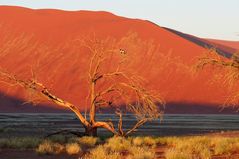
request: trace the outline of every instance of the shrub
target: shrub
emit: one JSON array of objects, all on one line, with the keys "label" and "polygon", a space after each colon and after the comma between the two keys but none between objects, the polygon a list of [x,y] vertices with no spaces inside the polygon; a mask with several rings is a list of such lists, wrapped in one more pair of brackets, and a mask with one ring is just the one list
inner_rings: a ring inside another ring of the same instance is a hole
[{"label": "shrub", "polygon": [[[153,159],[155,158],[155,154],[154,150],[149,148],[142,145],[141,145],[141,141],[144,141],[144,138],[133,138],[135,139],[128,138],[118,137],[114,136],[116,137],[109,138],[104,145],[100,145],[97,147],[91,150],[89,154],[84,158],[89,159],[114,159],[121,159],[123,155],[124,156],[128,159]],[[131,143],[135,140],[135,144],[137,145],[136,142],[139,141],[140,141],[140,143],[141,147],[137,146],[136,146]],[[152,145],[151,142],[147,142],[148,144]]]},{"label": "shrub", "polygon": [[214,154],[216,155],[229,154],[233,151],[234,147],[234,143],[236,143],[232,140],[234,139],[224,138],[214,138],[216,139],[212,140],[212,142],[214,146]]},{"label": "shrub", "polygon": [[145,137],[144,136],[144,141],[143,139],[144,145],[149,146],[155,147],[157,143],[156,141],[157,140],[151,137],[147,137],[149,136]]},{"label": "shrub", "polygon": [[107,149],[105,146],[101,145],[91,150],[89,154],[85,156],[85,159],[120,159],[122,158],[120,154],[121,153],[115,152],[113,152]]},{"label": "shrub", "polygon": [[146,148],[148,147],[140,147],[132,146],[129,150],[130,154],[127,157],[127,159],[153,159],[157,156],[155,156],[155,152],[151,149]]},{"label": "shrub", "polygon": [[127,138],[119,137],[113,137],[109,139],[108,139],[105,145],[106,147],[107,148],[111,150],[112,151],[119,152],[126,151],[132,146],[131,141],[126,139]]},{"label": "shrub", "polygon": [[179,138],[177,137],[160,137],[156,139],[156,143],[158,144],[165,145],[174,145],[177,141],[178,143]]},{"label": "shrub", "polygon": [[169,149],[169,150],[165,152],[165,158],[168,159],[192,159],[192,155],[190,154],[185,153],[176,149]]},{"label": "shrub", "polygon": [[132,141],[133,145],[138,146],[139,146],[143,145],[144,141],[142,137],[136,137],[132,139]]},{"label": "shrub", "polygon": [[71,144],[67,144],[66,147],[66,152],[70,155],[79,154],[77,153],[81,152],[81,150],[80,146],[76,143],[69,143]]},{"label": "shrub", "polygon": [[64,146],[58,143],[54,143],[48,140],[45,141],[39,145],[37,149],[36,148],[37,153],[42,154],[58,154],[64,151]]},{"label": "shrub", "polygon": [[77,138],[76,140],[79,144],[85,146],[90,147],[94,147],[95,146],[98,141],[99,143],[99,138],[95,137],[83,136],[85,137]]},{"label": "shrub", "polygon": [[143,146],[141,145],[155,147],[157,144],[157,140],[151,137],[145,136],[147,137],[136,137],[132,139],[132,141],[133,145],[138,146]]},{"label": "shrub", "polygon": [[211,159],[210,143],[210,139],[207,137],[184,137],[182,138],[178,138],[174,141],[170,141],[170,142],[173,146],[173,148],[172,148],[165,153],[167,158],[171,159],[176,158],[174,159],[183,158],[187,159],[190,158],[195,158],[195,157],[203,159]]}]

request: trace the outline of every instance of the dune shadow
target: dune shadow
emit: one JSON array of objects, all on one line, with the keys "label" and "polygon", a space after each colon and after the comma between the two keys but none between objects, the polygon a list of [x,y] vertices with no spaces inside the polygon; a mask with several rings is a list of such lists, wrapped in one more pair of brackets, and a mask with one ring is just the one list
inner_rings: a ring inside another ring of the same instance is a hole
[{"label": "dune shadow", "polygon": [[179,102],[168,102],[165,108],[165,113],[168,114],[239,114],[238,109],[231,107],[227,107],[223,108],[221,105],[211,104],[201,104],[197,103]]},{"label": "dune shadow", "polygon": [[[0,92],[0,113],[60,113],[71,112],[69,111],[64,109],[60,109],[56,106],[51,104],[39,104],[35,106],[35,105],[28,103],[25,104],[25,100],[21,99],[3,94],[5,93]],[[228,107],[223,109],[220,105],[214,105],[205,103],[205,104],[194,103],[182,102],[168,102],[165,107],[164,110],[165,114],[239,114],[239,113],[236,109],[232,107]],[[104,113],[114,113],[115,109],[113,108],[106,108],[108,109],[103,109],[99,110],[99,112]],[[127,111],[125,105],[120,106],[123,111]]]},{"label": "dune shadow", "polygon": [[213,43],[204,39],[199,38],[192,35],[186,34],[169,28],[163,27],[161,27],[183,38],[200,46],[206,48],[212,49],[212,48],[216,49],[216,50],[219,54],[224,56],[227,57],[231,57],[232,54],[236,52],[236,49],[226,46],[219,44]]},{"label": "dune shadow", "polygon": [[68,112],[67,110],[56,108],[55,106],[48,104],[42,104],[34,105],[30,103],[25,103],[27,102],[22,99],[21,99],[14,97],[3,94],[5,93],[0,92],[0,113],[55,113]]}]

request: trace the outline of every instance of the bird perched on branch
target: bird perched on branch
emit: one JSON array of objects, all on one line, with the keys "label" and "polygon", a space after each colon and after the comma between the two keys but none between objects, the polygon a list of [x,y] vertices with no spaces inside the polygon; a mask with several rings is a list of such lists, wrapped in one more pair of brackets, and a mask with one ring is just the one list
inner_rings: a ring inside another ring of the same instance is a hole
[{"label": "bird perched on branch", "polygon": [[126,53],[127,52],[123,49],[120,49],[120,54],[125,55]]}]

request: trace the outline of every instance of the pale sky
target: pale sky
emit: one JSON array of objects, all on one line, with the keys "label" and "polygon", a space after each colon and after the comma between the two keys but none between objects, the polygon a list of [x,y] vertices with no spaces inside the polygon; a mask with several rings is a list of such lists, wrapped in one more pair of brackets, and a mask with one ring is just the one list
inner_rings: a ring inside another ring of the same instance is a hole
[{"label": "pale sky", "polygon": [[132,18],[146,19],[151,21],[159,25],[171,28],[176,30],[195,35],[200,37],[239,41],[239,0],[0,0],[0,5],[8,5],[21,6],[31,8],[51,8],[67,10],[85,10],[108,11],[121,16]]}]

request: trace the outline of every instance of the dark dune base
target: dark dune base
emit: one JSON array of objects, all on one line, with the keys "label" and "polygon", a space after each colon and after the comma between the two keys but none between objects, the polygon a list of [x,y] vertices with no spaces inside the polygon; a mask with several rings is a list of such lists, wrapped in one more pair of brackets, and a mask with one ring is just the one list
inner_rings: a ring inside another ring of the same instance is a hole
[{"label": "dark dune base", "polygon": [[59,109],[55,106],[51,105],[43,104],[36,105],[36,106],[29,103],[25,103],[25,101],[24,100],[9,96],[5,95],[4,94],[0,92],[0,113],[59,113],[70,112],[68,111],[63,109]]},{"label": "dark dune base", "polygon": [[223,108],[222,106],[218,105],[199,104],[195,103],[185,103],[181,102],[183,103],[167,103],[167,105],[165,109],[165,113],[168,114],[239,114],[239,113],[238,109],[231,107],[227,107]]},{"label": "dark dune base", "polygon": [[[3,93],[0,93],[0,113],[65,113],[69,112],[68,110],[60,109],[57,106],[44,104],[40,104],[36,106],[33,105],[28,103],[26,104],[22,104],[26,101],[20,99],[4,95]],[[230,108],[226,108],[222,109],[221,106],[217,105],[213,105],[203,104],[191,103],[181,102],[179,103],[167,103],[165,109],[165,114],[239,114],[237,110],[238,109]],[[106,113],[110,113],[114,110],[107,110]]]},{"label": "dark dune base", "polygon": [[[133,135],[142,135],[165,136],[174,136],[200,134],[219,132],[234,131],[239,131],[239,120],[238,115],[218,115],[180,114],[169,115],[165,115],[162,121],[157,120],[148,123],[138,129]],[[68,113],[30,113],[9,113],[11,114],[0,113],[0,136],[3,137],[32,136],[43,137],[47,135],[58,131],[65,130],[70,130],[74,131],[85,132],[81,124],[74,114]],[[134,116],[128,114],[123,116],[123,128],[126,130],[132,127],[135,122]],[[97,120],[101,121],[105,121],[110,118],[115,125],[117,126],[118,118],[111,114],[97,114]],[[98,135],[108,136],[113,135],[102,128],[98,130]]]}]

